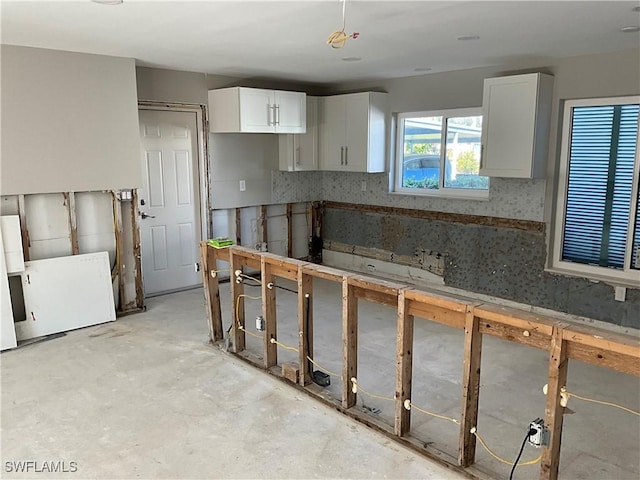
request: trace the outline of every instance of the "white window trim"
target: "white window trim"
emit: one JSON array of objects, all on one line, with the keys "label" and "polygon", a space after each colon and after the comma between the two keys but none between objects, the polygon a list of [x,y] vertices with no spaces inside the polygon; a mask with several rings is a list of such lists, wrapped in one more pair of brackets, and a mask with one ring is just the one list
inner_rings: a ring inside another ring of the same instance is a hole
[{"label": "white window trim", "polygon": [[634,214],[637,208],[638,188],[638,183],[640,176],[640,133],[636,147],[636,159],[634,167],[632,192],[626,249],[625,253],[624,268],[620,270],[605,267],[562,261],[562,248],[566,210],[566,197],[567,193],[570,134],[572,126],[572,111],[574,107],[584,106],[617,105],[635,103],[640,103],[640,96],[628,96],[626,97],[571,100],[565,101],[564,106],[562,137],[558,178],[558,188],[555,215],[554,233],[551,251],[552,254],[550,272],[573,276],[578,276],[611,283],[636,287],[640,286],[640,270],[636,270],[629,267],[631,258],[634,232]]},{"label": "white window trim", "polygon": [[[476,189],[470,189],[448,188],[442,187],[438,189],[422,189],[402,187],[402,162],[398,160],[404,157],[404,119],[408,118],[438,116],[448,117],[469,116],[483,116],[482,107],[473,107],[467,108],[398,113],[396,121],[396,134],[395,141],[396,145],[395,154],[393,162],[394,178],[393,189],[392,194],[409,195],[425,197],[450,198],[477,200],[489,200],[490,180],[489,178],[489,186],[486,190]],[[443,156],[446,155],[446,149],[441,149],[440,160],[440,182],[443,182],[444,170],[444,161]]]}]

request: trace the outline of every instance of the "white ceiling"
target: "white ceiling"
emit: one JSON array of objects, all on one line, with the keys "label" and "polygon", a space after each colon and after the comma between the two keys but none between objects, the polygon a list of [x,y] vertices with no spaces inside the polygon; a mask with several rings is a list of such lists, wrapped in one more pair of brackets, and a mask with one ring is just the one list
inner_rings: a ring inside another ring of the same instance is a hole
[{"label": "white ceiling", "polygon": [[[347,1],[347,33],[360,32],[360,38],[349,40],[343,49],[333,49],[325,43],[329,34],[342,28],[342,5],[340,0],[302,1],[211,1],[177,2],[126,0],[121,5],[109,6],[84,0],[59,2],[1,1],[1,43],[135,58],[138,65],[243,77],[256,77],[322,83],[422,75],[416,68],[429,67],[430,73],[495,65],[503,65],[592,53],[599,53],[640,47],[640,33],[620,33],[620,27],[640,24],[640,13],[633,10],[640,2],[588,1]],[[479,41],[458,41],[458,36],[479,35]],[[345,57],[360,57],[362,61],[352,62],[341,61]]]}]

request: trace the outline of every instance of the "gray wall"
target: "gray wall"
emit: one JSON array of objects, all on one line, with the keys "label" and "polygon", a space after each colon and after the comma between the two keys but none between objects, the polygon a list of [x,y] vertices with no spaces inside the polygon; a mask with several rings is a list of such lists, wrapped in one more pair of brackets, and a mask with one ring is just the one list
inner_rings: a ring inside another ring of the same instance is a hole
[{"label": "gray wall", "polygon": [[1,50],[2,72],[2,136],[1,141],[2,169],[1,190],[3,195],[126,188],[138,187],[140,183],[139,139],[134,60],[122,58],[2,45]]}]

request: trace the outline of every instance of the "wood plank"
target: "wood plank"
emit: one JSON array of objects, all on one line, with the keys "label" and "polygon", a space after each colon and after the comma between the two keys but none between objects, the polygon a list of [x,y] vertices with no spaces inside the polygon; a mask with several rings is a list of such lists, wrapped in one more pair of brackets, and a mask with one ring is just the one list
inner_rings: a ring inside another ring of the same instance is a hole
[{"label": "wood plank", "polygon": [[329,267],[317,264],[308,263],[301,267],[304,273],[315,277],[337,282],[342,282],[344,277],[351,275],[344,271]]},{"label": "wood plank", "polygon": [[556,480],[558,476],[564,409],[560,404],[562,387],[566,386],[568,366],[567,349],[567,343],[563,338],[563,324],[554,326],[551,338],[551,342],[549,362],[548,387],[545,411],[545,422],[549,432],[549,445],[543,448],[540,472],[540,480]]},{"label": "wood plank", "polygon": [[271,339],[277,339],[276,301],[276,287],[269,288],[269,284],[274,282],[274,278],[271,272],[271,267],[263,257],[261,260],[261,273],[262,281],[261,285],[262,297],[262,313],[265,324],[265,329],[263,337],[263,347],[264,367],[267,369],[277,364],[277,344],[271,343]]},{"label": "wood plank", "polygon": [[544,232],[544,223],[540,222],[505,218],[442,212],[376,205],[347,203],[330,201],[324,201],[324,209],[332,209],[347,210],[384,215],[393,215],[435,221],[440,221],[452,223],[470,224],[502,228],[509,228],[537,232]]},{"label": "wood plank", "polygon": [[640,376],[640,363],[635,355],[626,355],[613,351],[608,351],[605,349],[564,340],[568,343],[566,348],[568,358],[603,367],[616,371],[629,374],[636,376]]},{"label": "wood plank", "polygon": [[200,243],[201,249],[201,256],[203,285],[206,305],[206,310],[210,332],[210,341],[215,342],[223,339],[224,333],[223,333],[218,274],[214,272],[217,270],[217,262],[214,248],[209,246],[204,241]]},{"label": "wood plank", "polygon": [[356,393],[353,392],[351,378],[357,377],[357,344],[358,332],[357,303],[358,301],[354,291],[354,287],[348,283],[348,278],[345,278],[342,283],[342,323],[343,358],[342,387],[342,404],[345,409],[355,406],[356,402]]},{"label": "wood plank", "polygon": [[634,336],[624,335],[588,326],[570,325],[563,330],[563,338],[571,344],[577,344],[614,353],[618,353],[633,358],[637,361],[640,360],[640,339]]},{"label": "wood plank", "polygon": [[242,245],[241,238],[241,223],[242,209],[240,208],[235,208],[235,227],[236,245],[238,246]]},{"label": "wood plank", "polygon": [[262,242],[268,248],[268,209],[266,205],[261,205],[261,214],[260,218],[261,220]]},{"label": "wood plank", "polygon": [[397,306],[397,294],[393,295],[381,292],[370,290],[363,288],[353,286],[355,294],[358,298],[376,303],[385,305],[390,306]]},{"label": "wood plank", "polygon": [[[465,326],[466,313],[458,311],[451,310],[447,308],[439,306],[426,304],[413,300],[409,300],[409,313],[415,317],[433,321],[455,328],[462,330]],[[410,295],[407,291],[407,297]]]},{"label": "wood plank", "polygon": [[473,299],[448,295],[437,292],[430,292],[416,289],[412,289],[411,291],[406,292],[407,299],[412,300],[412,304],[420,303],[441,308],[455,312],[466,313],[468,305],[479,305],[483,303]]},{"label": "wood plank", "polygon": [[64,200],[67,208],[68,220],[69,227],[70,233],[71,251],[72,255],[79,255],[79,247],[77,229],[76,204],[75,197],[75,192],[63,192]]},{"label": "wood plank", "polygon": [[526,322],[526,329],[502,323],[498,320],[492,320],[480,319],[479,327],[481,333],[524,345],[544,350],[550,349],[550,340],[551,336],[546,334],[546,326],[544,325],[537,327],[529,322]]},{"label": "wood plank", "polygon": [[482,319],[497,321],[502,324],[512,326],[523,331],[536,332],[541,334],[547,337],[551,337],[553,326],[559,321],[557,319],[527,311],[499,305],[485,303],[476,307],[475,311],[475,315]]},{"label": "wood plank", "polygon": [[480,384],[482,337],[479,328],[479,320],[474,314],[474,310],[471,306],[466,314],[465,325],[465,331],[462,390],[462,415],[460,429],[458,460],[460,466],[467,467],[473,464],[475,460],[476,436],[470,433],[472,427],[477,427]]},{"label": "wood plank", "polygon": [[118,288],[119,292],[118,305],[118,310],[121,311],[124,305],[123,301],[125,297],[125,279],[123,273],[123,269],[122,252],[124,252],[124,244],[122,220],[122,213],[121,204],[118,198],[116,190],[112,190],[111,192],[113,203],[114,222],[115,228],[116,250],[116,271],[118,279]]},{"label": "wood plank", "polygon": [[16,197],[18,197],[18,207],[20,222],[22,240],[23,250],[23,255],[24,261],[30,261],[30,250],[29,252],[30,244],[29,233],[27,225],[26,213],[25,202],[25,195],[20,194]]},{"label": "wood plank", "polygon": [[[408,287],[406,284],[379,279],[361,275],[350,275],[348,282],[352,285],[364,289],[381,293],[392,296],[397,297],[399,291]],[[398,302],[394,301],[394,306]]]},{"label": "wood plank", "polygon": [[299,268],[297,281],[298,295],[298,323],[300,335],[299,336],[299,354],[300,376],[299,383],[304,386],[312,383],[313,366],[309,361],[307,357],[313,358],[313,303],[312,299],[313,289],[313,277],[305,273]]},{"label": "wood plank", "polygon": [[293,241],[292,215],[292,204],[287,202],[286,209],[287,235],[287,257],[292,257]]},{"label": "wood plank", "polygon": [[144,297],[143,276],[141,262],[141,243],[139,223],[139,211],[138,207],[139,203],[138,190],[134,189],[132,194],[131,219],[133,242],[133,249],[135,276],[136,306],[140,309],[144,308]]},{"label": "wood plank", "polygon": [[232,323],[233,349],[234,353],[238,353],[246,349],[246,333],[238,327],[245,327],[245,306],[244,297],[240,297],[244,292],[244,285],[235,281],[236,277],[234,273],[237,270],[242,270],[242,262],[244,259],[236,254],[235,248],[231,247],[229,250],[231,269],[232,274],[230,280],[230,285],[232,304]]},{"label": "wood plank", "polygon": [[260,262],[262,256],[261,252],[245,247],[237,245],[238,246],[231,246],[229,247],[233,252],[234,255],[243,257],[248,259],[252,259]]},{"label": "wood plank", "polygon": [[404,436],[410,432],[410,419],[411,417],[410,410],[405,409],[404,402],[411,399],[412,391],[412,364],[414,321],[414,317],[409,314],[409,302],[405,296],[405,290],[399,290],[397,298],[397,333],[396,356],[396,380],[395,403],[395,415],[394,430],[396,435],[400,437]]}]

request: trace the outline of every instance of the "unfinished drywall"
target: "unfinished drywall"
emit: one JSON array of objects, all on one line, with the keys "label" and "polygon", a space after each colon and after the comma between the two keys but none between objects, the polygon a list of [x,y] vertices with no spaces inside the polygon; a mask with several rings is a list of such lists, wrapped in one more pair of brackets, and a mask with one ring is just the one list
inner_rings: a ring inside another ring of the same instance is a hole
[{"label": "unfinished drywall", "polygon": [[138,123],[134,59],[123,58],[3,45],[1,49],[2,74],[2,136],[1,140],[2,176],[0,187],[3,195],[95,190],[138,187],[140,183]]},{"label": "unfinished drywall", "polygon": [[626,302],[614,301],[614,287],[604,283],[593,282],[586,279],[554,275],[544,272],[546,257],[545,234],[542,228],[529,230],[413,218],[406,216],[327,208],[324,214],[324,240],[373,248],[384,248],[400,255],[413,255],[416,250],[426,249],[446,256],[444,273],[445,285],[559,311],[604,321],[626,327],[640,328],[640,289],[628,289]]}]

